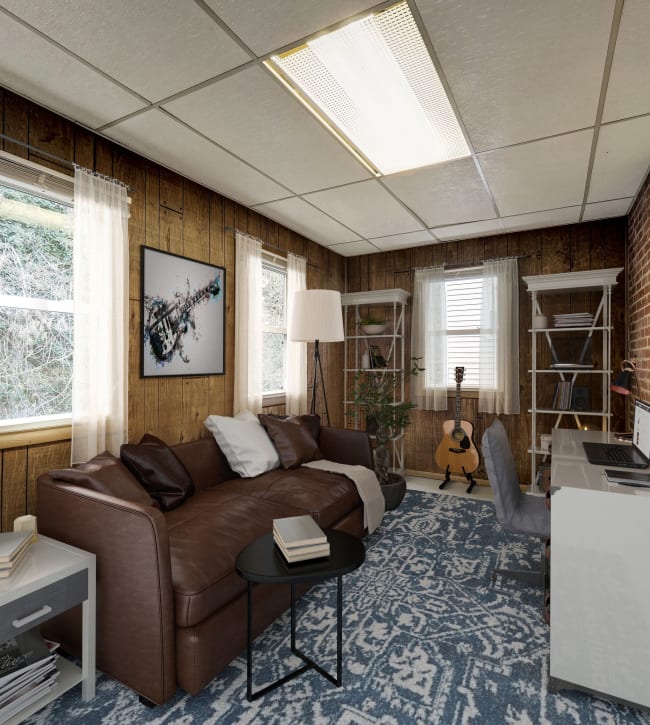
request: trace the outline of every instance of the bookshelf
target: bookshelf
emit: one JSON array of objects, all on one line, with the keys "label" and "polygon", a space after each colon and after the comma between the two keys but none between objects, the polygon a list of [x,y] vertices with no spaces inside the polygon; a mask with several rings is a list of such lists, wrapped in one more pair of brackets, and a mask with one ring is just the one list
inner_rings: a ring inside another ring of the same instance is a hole
[{"label": "bookshelf", "polygon": [[531,416],[531,490],[539,491],[539,479],[548,461],[549,452],[540,443],[540,434],[561,426],[581,429],[595,425],[604,431],[609,431],[610,420],[611,344],[611,291],[622,268],[606,269],[531,276],[522,278],[531,296],[531,370],[531,406],[528,411]]},{"label": "bookshelf", "polygon": [[[342,301],[345,332],[344,352],[345,366],[344,370],[345,384],[344,414],[346,427],[359,428],[365,424],[358,410],[355,416],[350,415],[355,406],[352,400],[355,376],[362,370],[374,369],[376,375],[395,375],[397,380],[393,397],[393,404],[403,403],[405,394],[405,311],[410,295],[403,289],[396,288],[391,289],[342,294]],[[378,314],[386,319],[386,328],[381,334],[364,334],[359,325],[359,320],[370,312]],[[398,473],[404,473],[404,435],[400,434],[391,440],[391,468]],[[362,366],[364,352],[368,354],[369,361],[373,359],[373,348],[378,350],[387,366],[379,368],[367,367]]]}]

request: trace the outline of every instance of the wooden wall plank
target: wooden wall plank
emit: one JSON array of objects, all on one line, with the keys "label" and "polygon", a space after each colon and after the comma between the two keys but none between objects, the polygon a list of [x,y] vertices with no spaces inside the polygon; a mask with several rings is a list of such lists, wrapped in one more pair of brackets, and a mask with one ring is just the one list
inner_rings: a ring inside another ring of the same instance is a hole
[{"label": "wooden wall plank", "polygon": [[40,475],[55,468],[65,468],[70,465],[71,455],[71,442],[67,440],[49,444],[35,446],[28,448],[27,465],[27,482],[26,513],[36,515],[37,480]]},{"label": "wooden wall plank", "polygon": [[21,447],[3,451],[2,482],[2,501],[0,521],[1,531],[12,531],[14,518],[26,514],[27,496],[26,492],[27,472],[27,447]]}]

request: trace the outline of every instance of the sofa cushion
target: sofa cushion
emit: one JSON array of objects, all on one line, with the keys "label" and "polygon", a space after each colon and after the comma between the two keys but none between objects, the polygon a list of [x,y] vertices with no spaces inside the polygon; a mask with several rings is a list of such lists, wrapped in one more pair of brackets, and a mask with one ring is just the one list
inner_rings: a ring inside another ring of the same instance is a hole
[{"label": "sofa cushion", "polygon": [[138,445],[130,444],[123,444],[120,449],[121,459],[152,497],[159,502],[162,510],[170,510],[179,506],[190,496],[194,493],[194,484],[188,472],[169,446],[154,436],[145,433]]},{"label": "sofa cushion", "polygon": [[231,469],[243,477],[253,477],[278,467],[279,459],[277,452],[263,427],[255,420],[242,420],[230,417],[215,415],[211,415],[204,422],[205,426],[210,430],[227,459]]},{"label": "sofa cushion", "polygon": [[218,445],[214,437],[210,436],[202,439],[181,443],[171,448],[188,471],[193,480],[196,491],[211,487],[223,481],[238,478],[238,474],[231,469],[225,456]]},{"label": "sofa cushion", "polygon": [[157,504],[121,461],[109,452],[105,451],[87,462],[73,468],[50,470],[49,474],[52,478],[77,485],[88,489],[120,498],[128,501],[146,506]]},{"label": "sofa cushion", "polygon": [[[197,493],[180,508],[165,514],[169,538],[172,580],[174,592],[176,626],[189,627],[197,624],[246,591],[246,582],[236,573],[235,562],[238,554],[249,543],[272,530],[272,519],[305,513],[283,502],[267,501],[232,490],[224,491],[220,485]],[[247,488],[247,481],[236,479],[239,490]]]},{"label": "sofa cushion", "polygon": [[284,419],[268,415],[260,414],[258,418],[270,437],[278,453],[281,465],[284,469],[295,468],[310,461],[322,458],[317,442],[311,434],[308,427],[300,418],[295,416]]}]

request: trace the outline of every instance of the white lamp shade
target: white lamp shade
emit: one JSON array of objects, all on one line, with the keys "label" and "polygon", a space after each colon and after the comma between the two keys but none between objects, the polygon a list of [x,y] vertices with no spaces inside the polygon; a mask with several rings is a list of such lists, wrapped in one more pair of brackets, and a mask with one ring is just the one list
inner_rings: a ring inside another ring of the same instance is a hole
[{"label": "white lamp shade", "polygon": [[289,334],[289,340],[310,342],[317,340],[324,342],[331,342],[342,341],[344,337],[340,291],[317,289],[309,290],[299,290],[294,293],[293,304]]}]

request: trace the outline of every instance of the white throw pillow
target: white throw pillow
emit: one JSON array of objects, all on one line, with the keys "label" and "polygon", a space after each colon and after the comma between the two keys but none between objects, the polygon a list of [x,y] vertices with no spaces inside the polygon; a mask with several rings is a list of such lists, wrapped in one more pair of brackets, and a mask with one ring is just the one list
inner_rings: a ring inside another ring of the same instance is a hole
[{"label": "white throw pillow", "polygon": [[213,435],[228,461],[230,467],[242,477],[253,477],[279,467],[279,458],[277,452],[266,431],[257,420],[241,420],[230,417],[215,415],[211,415],[203,423]]}]

